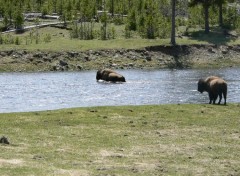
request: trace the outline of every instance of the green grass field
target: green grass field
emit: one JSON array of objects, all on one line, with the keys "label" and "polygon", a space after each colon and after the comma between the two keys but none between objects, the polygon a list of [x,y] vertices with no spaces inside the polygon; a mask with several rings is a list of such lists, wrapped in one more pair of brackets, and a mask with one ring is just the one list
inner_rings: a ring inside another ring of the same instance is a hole
[{"label": "green grass field", "polygon": [[[92,40],[88,40],[70,39],[70,31],[65,29],[61,29],[53,27],[49,27],[31,30],[21,34],[9,33],[11,34],[1,34],[5,40],[14,41],[14,44],[4,44],[0,45],[0,50],[18,49],[22,49],[36,51],[34,50],[57,51],[81,51],[88,50],[111,49],[118,49],[122,48],[131,49],[142,48],[147,46],[162,45],[170,45],[170,38],[162,39],[143,39],[138,35],[134,32],[132,38],[128,39],[124,38],[124,26],[118,26],[110,25],[109,29],[114,26],[116,35],[115,39],[105,40],[96,39]],[[210,44],[235,45],[240,44],[239,37],[227,37],[223,35],[222,29],[217,28],[213,28],[209,34],[205,34],[202,29],[195,30],[190,28],[188,36],[183,36],[179,37],[177,33],[176,40],[177,44],[181,45],[188,44]],[[46,36],[50,36],[49,40],[50,41],[46,42]],[[18,37],[19,44],[15,44],[15,41]],[[182,29],[179,29],[178,33],[183,33]],[[39,36],[38,40],[36,40],[36,36]],[[99,27],[95,27],[98,29]]]},{"label": "green grass field", "polygon": [[0,114],[0,135],[4,135],[9,139],[10,145],[0,144],[1,155],[0,158],[0,175],[87,175],[141,175],[147,176],[155,175],[240,175],[240,127],[239,104],[228,104],[227,106],[202,104],[198,105],[189,104],[181,105],[128,106],[116,107],[96,107],[67,109],[52,111],[21,113]]}]

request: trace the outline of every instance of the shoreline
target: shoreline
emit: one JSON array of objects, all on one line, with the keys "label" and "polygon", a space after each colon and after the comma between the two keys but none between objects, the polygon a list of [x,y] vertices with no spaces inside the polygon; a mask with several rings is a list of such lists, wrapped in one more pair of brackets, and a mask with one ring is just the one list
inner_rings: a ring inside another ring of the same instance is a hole
[{"label": "shoreline", "polygon": [[225,45],[199,45],[196,44],[192,45],[165,46],[163,45],[153,46],[137,49],[113,49],[78,51],[61,51],[57,52],[36,50],[38,51],[18,50],[6,50],[0,52],[0,72],[36,72],[59,71],[74,71],[97,70],[101,68],[122,69],[177,69],[215,68],[236,67],[240,67],[240,45],[235,45],[231,46]]}]

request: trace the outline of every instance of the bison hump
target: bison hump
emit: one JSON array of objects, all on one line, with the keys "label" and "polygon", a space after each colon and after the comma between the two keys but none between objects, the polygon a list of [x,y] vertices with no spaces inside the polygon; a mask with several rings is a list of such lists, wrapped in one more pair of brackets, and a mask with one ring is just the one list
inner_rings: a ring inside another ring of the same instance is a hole
[{"label": "bison hump", "polygon": [[221,79],[219,77],[215,76],[210,76],[206,78],[205,81],[206,83],[210,83],[212,81],[216,79]]},{"label": "bison hump", "polygon": [[215,79],[210,82],[210,87],[212,87],[222,85],[227,85],[227,84],[223,79],[219,78],[220,79]]}]

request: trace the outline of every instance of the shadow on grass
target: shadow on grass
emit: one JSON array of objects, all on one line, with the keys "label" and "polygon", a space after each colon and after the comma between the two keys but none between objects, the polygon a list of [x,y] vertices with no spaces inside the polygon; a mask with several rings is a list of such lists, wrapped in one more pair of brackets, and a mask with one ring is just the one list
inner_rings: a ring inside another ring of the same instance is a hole
[{"label": "shadow on grass", "polygon": [[195,40],[209,42],[207,43],[218,45],[224,45],[230,42],[230,41],[234,41],[237,40],[238,36],[231,34],[227,29],[223,29],[218,27],[212,27],[209,33],[207,35],[204,30],[195,31],[191,32],[189,32],[189,38]]}]

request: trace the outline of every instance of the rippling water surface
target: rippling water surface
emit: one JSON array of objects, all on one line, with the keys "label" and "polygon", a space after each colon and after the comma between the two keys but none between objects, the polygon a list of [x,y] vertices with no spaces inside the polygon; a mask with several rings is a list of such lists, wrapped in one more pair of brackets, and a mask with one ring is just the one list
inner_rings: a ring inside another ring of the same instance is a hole
[{"label": "rippling water surface", "polygon": [[132,70],[118,70],[118,72],[124,75],[127,81],[126,83],[117,83],[119,84],[110,83],[96,82],[96,71],[78,72],[44,73],[0,73],[0,99],[1,101],[0,112],[16,112],[29,111],[48,110],[73,107],[104,106],[105,105],[138,105],[151,104],[204,103],[208,103],[208,97],[207,93],[200,94],[197,90],[197,82],[199,78],[204,78],[210,75],[222,76],[228,83],[228,95],[227,102],[240,102],[240,68],[227,68],[229,69],[209,70],[158,70],[154,71]]}]

